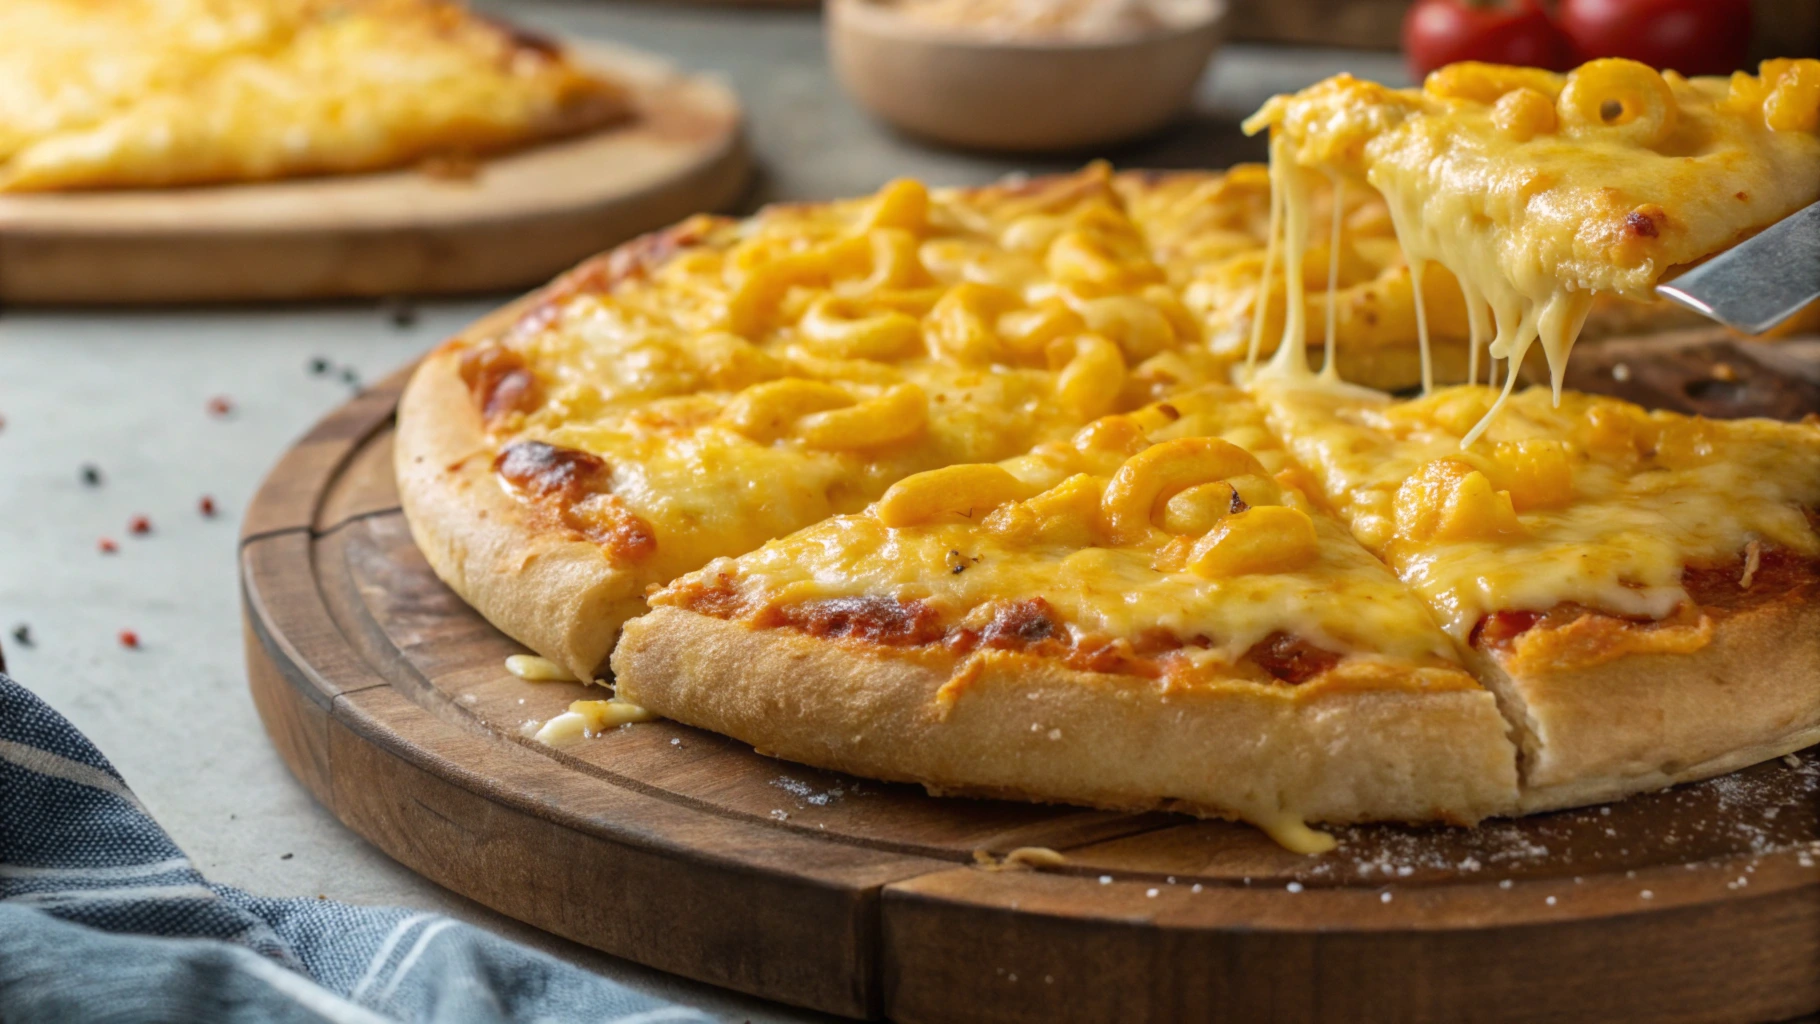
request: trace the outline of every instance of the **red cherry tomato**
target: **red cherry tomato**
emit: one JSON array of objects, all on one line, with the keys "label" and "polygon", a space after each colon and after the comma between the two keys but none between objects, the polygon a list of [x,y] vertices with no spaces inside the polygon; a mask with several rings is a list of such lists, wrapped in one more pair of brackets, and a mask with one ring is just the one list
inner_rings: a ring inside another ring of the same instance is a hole
[{"label": "red cherry tomato", "polygon": [[1672,69],[1686,75],[1724,75],[1745,66],[1751,31],[1750,0],[1562,0],[1559,21],[1582,61],[1603,57],[1625,57],[1662,69]]},{"label": "red cherry tomato", "polygon": [[1418,78],[1443,65],[1468,60],[1562,70],[1571,64],[1571,50],[1567,41],[1537,0],[1419,0],[1406,15],[1402,31],[1403,48],[1411,73]]}]

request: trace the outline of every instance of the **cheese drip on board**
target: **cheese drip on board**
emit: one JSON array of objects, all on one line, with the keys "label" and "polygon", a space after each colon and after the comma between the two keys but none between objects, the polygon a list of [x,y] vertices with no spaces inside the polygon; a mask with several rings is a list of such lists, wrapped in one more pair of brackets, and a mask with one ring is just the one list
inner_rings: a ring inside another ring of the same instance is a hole
[{"label": "cheese drip on board", "polygon": [[[1422,89],[1391,89],[1342,74],[1294,95],[1275,97],[1244,125],[1248,133],[1270,129],[1274,201],[1271,244],[1293,268],[1307,243],[1308,191],[1303,174],[1313,170],[1369,186],[1383,196],[1414,280],[1424,391],[1433,391],[1433,369],[1420,281],[1428,263],[1443,265],[1459,280],[1471,327],[1470,377],[1477,378],[1479,348],[1489,337],[1490,380],[1503,363],[1503,388],[1490,413],[1461,440],[1476,441],[1508,398],[1528,350],[1540,342],[1558,402],[1566,363],[1597,294],[1647,301],[1656,282],[1670,269],[1709,256],[1820,197],[1820,61],[1768,61],[1757,76],[1688,79],[1627,60],[1604,59],[1564,75],[1533,69],[1471,63],[1447,66],[1430,75]],[[1303,353],[1307,327],[1292,305],[1281,346],[1265,374],[1283,381],[1310,378]],[[1302,286],[1292,273],[1285,282],[1293,300]]]}]

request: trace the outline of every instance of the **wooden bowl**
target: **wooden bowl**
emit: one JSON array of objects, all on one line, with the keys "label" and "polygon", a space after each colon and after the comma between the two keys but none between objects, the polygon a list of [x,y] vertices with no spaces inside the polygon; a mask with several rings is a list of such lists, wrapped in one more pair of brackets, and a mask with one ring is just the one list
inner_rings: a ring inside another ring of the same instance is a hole
[{"label": "wooden bowl", "polygon": [[830,59],[842,84],[863,107],[905,132],[956,146],[1001,151],[1047,151],[1085,148],[1129,139],[1159,128],[1181,113],[1225,32],[1226,1],[1210,0],[1205,19],[1151,33],[1106,40],[1004,38],[918,24],[871,0],[828,0],[826,18]]}]

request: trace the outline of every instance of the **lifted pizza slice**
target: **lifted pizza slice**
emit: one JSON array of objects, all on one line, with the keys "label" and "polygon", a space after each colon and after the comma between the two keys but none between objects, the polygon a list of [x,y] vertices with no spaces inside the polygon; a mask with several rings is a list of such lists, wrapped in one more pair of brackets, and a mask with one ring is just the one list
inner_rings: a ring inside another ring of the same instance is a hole
[{"label": "lifted pizza slice", "polygon": [[1516,807],[1515,751],[1493,697],[1465,672],[1425,606],[1297,487],[1298,474],[1265,429],[1262,412],[1239,391],[1214,387],[1091,424],[1072,439],[1002,463],[954,466],[902,479],[865,511],[836,517],[737,558],[717,560],[654,594],[652,612],[628,623],[612,662],[620,697],[669,717],[730,735],[786,759],[949,791],[1129,809],[1164,807],[1252,821],[1289,846],[1312,852],[1332,845],[1304,823],[1387,820],[1472,822]]},{"label": "lifted pizza slice", "polygon": [[[1271,101],[1246,124],[1249,131],[1270,130],[1277,208],[1272,215],[1285,266],[1300,267],[1309,234],[1311,177],[1353,182],[1382,194],[1400,242],[1417,275],[1432,261],[1458,278],[1477,341],[1490,338],[1489,355],[1506,362],[1506,395],[1531,344],[1540,339],[1557,392],[1571,346],[1599,295],[1647,301],[1664,273],[1718,252],[1820,197],[1820,60],[1765,61],[1759,75],[1688,79],[1623,59],[1592,61],[1569,74],[1474,63],[1452,65],[1431,73],[1422,89],[1392,89],[1343,75]],[[1281,374],[1304,373],[1301,344],[1285,345]],[[1285,280],[1293,312],[1303,291],[1298,274]],[[1283,337],[1303,338],[1307,324],[1292,314]]]},{"label": "lifted pizza slice", "polygon": [[1500,397],[1493,388],[1465,385],[1401,404],[1360,390],[1267,383],[1258,389],[1274,428],[1357,538],[1425,599],[1481,678],[1497,692],[1523,751],[1524,808],[1534,810],[1593,802],[1723,773],[1820,741],[1820,425],[1690,418],[1569,391],[1556,408],[1546,387],[1520,392],[1472,445],[1461,446]]}]

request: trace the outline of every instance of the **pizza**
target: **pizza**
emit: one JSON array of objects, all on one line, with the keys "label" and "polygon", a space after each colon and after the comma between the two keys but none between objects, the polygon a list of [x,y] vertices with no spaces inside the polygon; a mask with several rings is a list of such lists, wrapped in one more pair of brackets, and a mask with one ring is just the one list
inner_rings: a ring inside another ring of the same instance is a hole
[{"label": "pizza", "polygon": [[[1467,311],[1490,357],[1518,367],[1539,339],[1557,394],[1568,355],[1599,295],[1646,301],[1663,274],[1717,252],[1820,198],[1820,60],[1767,60],[1756,75],[1689,79],[1622,58],[1593,60],[1568,74],[1476,63],[1452,64],[1431,74],[1420,89],[1391,89],[1343,75],[1269,102],[1245,124],[1253,132],[1269,129],[1283,265],[1298,266],[1306,251],[1311,177],[1358,181],[1384,198],[1399,242],[1418,278],[1433,263],[1459,281]],[[1293,273],[1284,280],[1292,308],[1301,292]],[[1427,362],[1426,325],[1417,323],[1419,339]],[[1424,385],[1434,382],[1433,368],[1424,366]],[[1519,377],[1506,370],[1506,394]]]},{"label": "pizza", "polygon": [[598,128],[630,116],[631,98],[625,87],[586,68],[553,43],[471,15],[451,0],[10,0],[0,7],[0,192],[190,185],[377,170],[437,160],[453,165],[489,153]]},{"label": "pizza", "polygon": [[537,734],[560,743],[655,714],[720,732],[789,760],[961,793],[1236,817],[1310,853],[1332,843],[1310,824],[1385,820],[1459,823],[1601,800],[1728,771],[1820,740],[1820,424],[1701,420],[1551,389],[1465,383],[1399,399],[1342,378],[1349,368],[1397,366],[1425,377],[1422,328],[1452,323],[1477,340],[1471,268],[1412,265],[1401,257],[1410,225],[1364,173],[1311,174],[1276,128],[1275,165],[1217,173],[1115,174],[1100,164],[1074,175],[938,191],[901,180],[864,199],[772,207],[747,220],[698,217],[592,260],[431,353],[402,397],[394,453],[412,535],[436,572],[493,623],[543,657],[521,673],[611,679],[614,700],[581,703]]},{"label": "pizza", "polygon": [[1289,848],[1314,852],[1332,845],[1306,821],[1375,819],[1471,822],[1511,810],[1517,798],[1516,755],[1493,695],[1471,676],[1423,603],[1298,484],[1304,477],[1270,436],[1262,408],[1234,389],[1214,386],[1092,423],[1073,437],[1003,463],[944,467],[900,480],[864,512],[834,517],[740,557],[719,559],[655,593],[650,613],[630,621],[612,659],[620,696],[639,706],[744,740],[775,756],[871,777],[919,782],[944,792],[1234,816],[1258,825]]},{"label": "pizza", "polygon": [[1420,596],[1476,674],[1505,706],[1525,771],[1521,808],[1527,811],[1591,803],[1729,771],[1820,742],[1820,425],[1755,420],[1717,421],[1650,411],[1610,398],[1566,392],[1557,406],[1547,386],[1517,392],[1472,445],[1461,445],[1502,398],[1497,388],[1461,385],[1408,401],[1269,382],[1255,392],[1276,432],[1353,535]]},{"label": "pizza", "polygon": [[1147,187],[1141,177],[1116,178],[1101,166],[1078,175],[983,189],[936,191],[902,180],[863,200],[772,208],[746,222],[701,216],[592,260],[430,355],[401,401],[397,452],[400,486],[417,540],[442,577],[506,631],[585,680],[601,670],[621,622],[645,610],[645,589],[837,514],[861,510],[903,476],[948,465],[996,461],[1066,437],[1094,419],[1224,375],[1224,363],[1201,346],[1202,327],[1180,302],[1153,254],[1141,210],[1135,219],[1121,196]]}]

